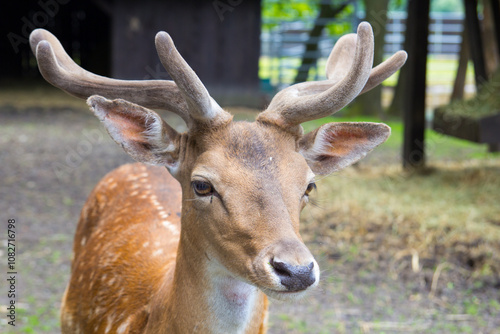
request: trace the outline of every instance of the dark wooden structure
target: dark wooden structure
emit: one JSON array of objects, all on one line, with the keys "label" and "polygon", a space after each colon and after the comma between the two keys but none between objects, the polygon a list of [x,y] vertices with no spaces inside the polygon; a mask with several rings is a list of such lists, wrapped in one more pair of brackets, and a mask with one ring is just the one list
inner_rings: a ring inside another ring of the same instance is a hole
[{"label": "dark wooden structure", "polygon": [[48,0],[24,0],[22,1],[11,1],[3,3],[3,8],[0,12],[0,35],[2,39],[0,43],[0,52],[2,61],[0,63],[0,78],[3,82],[22,79],[32,79],[40,76],[33,56],[29,46],[29,33],[36,28],[44,28],[55,34],[61,42],[71,57],[88,70],[105,75],[109,74],[110,70],[111,43],[109,32],[111,27],[109,16],[104,12],[92,1]]},{"label": "dark wooden structure", "polygon": [[136,79],[153,78],[157,79],[168,78],[158,59],[154,45],[154,36],[160,30],[167,31],[172,37],[179,51],[190,65],[197,73],[213,97],[221,104],[242,104],[246,105],[258,103],[259,87],[258,69],[260,53],[260,1],[217,1],[195,0],[171,1],[145,0],[140,1],[124,0],[113,3],[112,40],[112,75],[117,78]]},{"label": "dark wooden structure", "polygon": [[[407,39],[405,46],[409,55],[407,63],[402,71],[405,71],[407,88],[404,100],[404,132],[403,155],[403,167],[407,170],[417,170],[425,167],[425,98],[426,64],[428,49],[428,33],[430,0],[409,0],[408,5],[407,32]],[[500,147],[500,110],[492,110],[491,114],[482,116],[473,116],[460,115],[444,108],[439,108],[434,112],[433,129],[440,133],[475,142],[489,144],[489,151],[498,151]],[[469,48],[469,53],[474,64],[476,84],[479,90],[488,80],[485,63],[483,43],[477,9],[478,0],[463,0],[466,14],[465,32]],[[496,43],[500,51],[500,7],[499,0],[490,0],[495,32],[495,40],[490,42]]]},{"label": "dark wooden structure", "polygon": [[[500,149],[500,110],[491,110],[491,114],[478,116],[474,115],[462,115],[454,112],[448,107],[443,107],[435,110],[433,124],[433,129],[442,134],[456,137],[478,143],[487,144],[490,152],[498,152]],[[465,10],[465,31],[467,35],[469,50],[474,66],[475,78],[477,90],[480,92],[482,87],[488,80],[486,69],[483,43],[477,9],[478,4],[477,0],[464,0]],[[490,0],[495,31],[495,40],[489,42],[497,43],[497,47],[500,48],[500,8],[498,0]],[[494,94],[494,92],[488,92],[488,94]]]},{"label": "dark wooden structure", "polygon": [[425,166],[424,138],[425,128],[425,107],[426,71],[428,40],[428,33],[430,6],[430,0],[409,0],[408,7],[407,30],[407,44],[408,60],[404,70],[407,71],[407,86],[403,112],[404,118],[403,167],[408,170],[417,170]]},{"label": "dark wooden structure", "polygon": [[18,2],[8,1],[0,14],[1,34],[9,39],[0,43],[2,55],[0,66],[0,77],[32,78],[39,75],[27,42],[29,32],[38,27],[48,29],[59,38],[70,55],[84,67],[99,74],[124,79],[169,79],[168,75],[161,65],[156,53],[154,42],[155,35],[159,30],[168,31],[182,55],[199,76],[215,99],[223,105],[233,104],[257,106],[263,103],[259,90],[258,68],[260,53],[260,1],[226,0],[207,1],[203,0],[185,0],[181,1],[165,0],[104,0],[82,1],[58,0],[27,0]]},{"label": "dark wooden structure", "polygon": [[500,111],[493,111],[492,115],[480,117],[470,117],[462,115],[458,115],[443,109],[437,109],[434,114],[433,129],[437,132],[447,135],[481,144],[488,144],[489,150],[491,152],[498,152],[500,149]]}]

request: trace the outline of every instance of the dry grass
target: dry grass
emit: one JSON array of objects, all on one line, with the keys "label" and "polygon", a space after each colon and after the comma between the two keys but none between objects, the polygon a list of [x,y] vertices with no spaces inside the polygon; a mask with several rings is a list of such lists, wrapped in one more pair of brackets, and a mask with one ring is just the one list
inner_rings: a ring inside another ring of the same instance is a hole
[{"label": "dry grass", "polygon": [[319,207],[311,209],[304,217],[304,233],[307,240],[316,244],[321,252],[331,258],[344,258],[356,248],[356,256],[368,262],[375,260],[385,260],[390,263],[407,257],[407,266],[418,272],[424,265],[431,268],[445,261],[476,274],[488,276],[498,276],[500,268],[500,159],[434,165],[427,175],[408,175],[403,173],[399,166],[362,167],[352,168],[319,181]]}]

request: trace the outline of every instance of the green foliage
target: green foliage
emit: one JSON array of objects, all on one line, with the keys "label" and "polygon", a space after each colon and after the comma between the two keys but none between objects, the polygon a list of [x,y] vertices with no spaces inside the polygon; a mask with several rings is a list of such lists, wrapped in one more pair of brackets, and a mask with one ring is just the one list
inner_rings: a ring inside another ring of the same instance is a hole
[{"label": "green foliage", "polygon": [[340,35],[340,36],[345,34],[350,33],[353,31],[352,24],[349,22],[341,22],[337,23],[333,22],[326,26],[326,31],[327,31],[329,35]]},{"label": "green foliage", "polygon": [[[277,26],[280,22],[287,21],[313,20],[319,15],[320,1],[318,0],[292,0],[288,1],[264,0],[262,2],[262,21],[263,19],[262,30],[267,31]],[[333,22],[326,27],[329,34],[337,35],[351,32],[351,24],[342,22],[340,24]],[[342,19],[354,13],[355,7],[350,3],[338,17],[338,19]],[[332,6],[339,6],[347,1],[337,0],[331,0]]]},{"label": "green foliage", "polygon": [[434,12],[463,12],[463,1],[461,0],[432,0],[431,3],[431,11]]},{"label": "green foliage", "polygon": [[350,33],[354,30],[350,21],[344,21],[346,18],[354,14],[355,10],[355,6],[351,4],[346,6],[343,11],[339,14],[335,20],[328,24],[327,23],[326,29],[327,33],[331,36],[336,36],[334,35],[340,36],[345,34]]},{"label": "green foliage", "polygon": [[262,0],[262,17],[263,21],[262,30],[269,30],[277,26],[279,21],[293,21],[303,19],[308,19],[316,17],[319,9],[319,0],[292,0],[284,2],[272,0]]},{"label": "green foliage", "polygon": [[[389,11],[404,11],[406,10],[407,0],[390,0],[389,3]],[[364,0],[366,1],[368,0]]]},{"label": "green foliage", "polygon": [[[487,116],[496,115],[500,109],[500,97],[498,93],[500,90],[500,70],[497,70],[492,76],[490,80],[481,87],[479,93],[470,99],[464,100],[457,100],[442,108],[444,112],[446,112],[448,116],[446,117],[458,117],[481,118]],[[457,121],[457,119],[453,119],[453,121]]]}]

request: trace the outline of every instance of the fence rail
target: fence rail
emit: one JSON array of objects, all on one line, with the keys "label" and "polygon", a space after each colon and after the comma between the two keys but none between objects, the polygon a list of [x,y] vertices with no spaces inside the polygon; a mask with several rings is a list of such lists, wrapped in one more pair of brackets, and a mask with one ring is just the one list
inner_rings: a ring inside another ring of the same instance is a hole
[{"label": "fence rail", "polygon": [[[335,42],[341,36],[331,36],[324,33],[316,39],[309,40],[309,33],[314,23],[314,19],[291,22],[264,22],[277,24],[270,32],[262,32],[261,37],[261,55],[263,59],[261,66],[261,76],[267,84],[267,89],[279,89],[284,86],[291,84],[297,72],[301,59],[304,55],[307,42],[318,43],[318,51],[306,53],[306,57],[316,58],[316,66],[310,71],[310,79],[324,79],[324,64]],[[456,59],[460,50],[462,35],[464,15],[460,13],[431,13],[429,31],[429,55],[442,55]],[[389,12],[388,19],[384,50],[386,54],[391,54],[398,50],[403,49],[404,35],[406,27],[406,12]],[[349,22],[354,28],[361,21],[357,16],[353,15],[341,22]]]}]

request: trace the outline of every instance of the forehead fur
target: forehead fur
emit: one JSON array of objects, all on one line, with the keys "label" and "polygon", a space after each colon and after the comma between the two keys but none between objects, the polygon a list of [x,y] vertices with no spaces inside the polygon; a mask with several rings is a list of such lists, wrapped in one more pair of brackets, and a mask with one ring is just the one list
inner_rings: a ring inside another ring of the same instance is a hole
[{"label": "forehead fur", "polygon": [[224,143],[225,154],[227,158],[252,169],[262,169],[263,167],[274,166],[279,163],[284,152],[296,151],[296,141],[294,137],[274,127],[256,122],[251,123],[247,122],[234,122],[228,129]]}]

